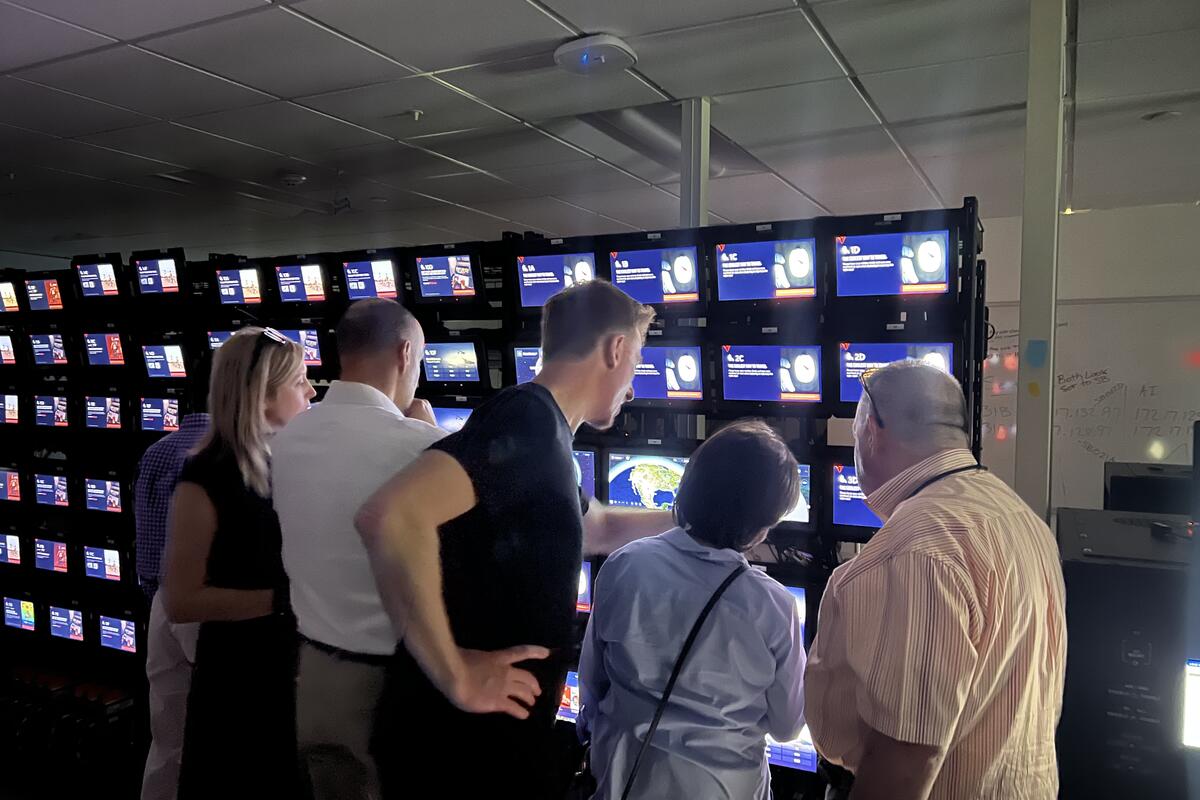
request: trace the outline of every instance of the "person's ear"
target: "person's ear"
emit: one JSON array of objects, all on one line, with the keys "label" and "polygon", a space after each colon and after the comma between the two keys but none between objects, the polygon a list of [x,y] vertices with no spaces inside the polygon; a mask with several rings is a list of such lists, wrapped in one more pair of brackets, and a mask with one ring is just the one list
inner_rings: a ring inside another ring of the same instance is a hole
[{"label": "person's ear", "polygon": [[611,336],[604,342],[604,350],[605,366],[609,369],[615,369],[622,359],[626,336],[619,333]]},{"label": "person's ear", "polygon": [[406,371],[411,367],[412,361],[413,349],[411,340],[405,338],[398,347],[398,353],[402,371]]}]

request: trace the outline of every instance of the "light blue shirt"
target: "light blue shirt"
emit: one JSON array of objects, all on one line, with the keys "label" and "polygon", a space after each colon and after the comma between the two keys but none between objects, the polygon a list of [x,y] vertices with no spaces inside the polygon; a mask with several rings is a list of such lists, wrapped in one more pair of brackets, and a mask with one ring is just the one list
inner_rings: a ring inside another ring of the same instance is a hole
[{"label": "light blue shirt", "polygon": [[[805,662],[801,613],[791,592],[761,571],[752,568],[734,581],[715,606],[698,637],[677,682],[657,732],[643,762],[632,798],[672,797],[711,800],[762,800],[771,796],[764,736],[783,741],[794,739],[804,726],[803,673]],[[612,555],[600,570],[580,662],[581,724],[591,733],[593,766],[600,800],[618,799],[686,636],[713,592],[738,564],[748,563],[734,550],[706,548],[677,527],[661,535],[633,542]]]}]

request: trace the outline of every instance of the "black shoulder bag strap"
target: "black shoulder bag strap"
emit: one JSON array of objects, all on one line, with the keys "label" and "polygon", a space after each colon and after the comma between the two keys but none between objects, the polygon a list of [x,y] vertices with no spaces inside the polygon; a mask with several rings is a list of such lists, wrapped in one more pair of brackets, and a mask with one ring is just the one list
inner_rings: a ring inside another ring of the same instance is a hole
[{"label": "black shoulder bag strap", "polygon": [[741,564],[721,584],[710,598],[697,619],[687,637],[677,658],[647,733],[631,769],[621,796],[621,800],[627,800],[633,788],[640,766],[667,706],[672,692],[686,660],[703,625],[717,602],[730,585],[744,572],[748,569],[747,565]]}]

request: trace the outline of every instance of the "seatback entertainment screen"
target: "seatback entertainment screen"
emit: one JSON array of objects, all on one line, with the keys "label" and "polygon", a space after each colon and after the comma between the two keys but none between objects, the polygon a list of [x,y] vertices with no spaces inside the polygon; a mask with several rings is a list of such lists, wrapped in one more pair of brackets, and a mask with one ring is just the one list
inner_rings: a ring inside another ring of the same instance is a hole
[{"label": "seatback entertainment screen", "polygon": [[640,302],[647,304],[663,304],[695,302],[699,300],[699,265],[696,246],[685,246],[610,252],[610,265],[613,285]]},{"label": "seatback entertainment screen", "polygon": [[840,375],[840,401],[845,402],[858,402],[862,393],[862,375],[897,361],[913,359],[951,375],[953,360],[953,343],[848,343],[842,342],[839,347]]},{"label": "seatback entertainment screen", "polygon": [[63,310],[63,297],[57,279],[26,280],[26,289],[30,310]]},{"label": "seatback entertainment screen", "polygon": [[84,335],[85,345],[89,366],[125,365],[125,359],[120,335],[116,333],[88,333]]},{"label": "seatback entertainment screen", "polygon": [[165,378],[182,378],[187,376],[184,356],[181,345],[143,345],[143,354],[148,377]]},{"label": "seatback entertainment screen", "polygon": [[347,296],[351,300],[379,297],[394,299],[398,297],[397,281],[393,262],[389,260],[343,262],[343,266]]},{"label": "seatback entertainment screen", "polygon": [[765,300],[816,297],[815,239],[804,239],[717,244],[714,253],[719,301]]},{"label": "seatback entertainment screen", "polygon": [[517,261],[521,307],[532,308],[543,306],[549,298],[558,292],[577,283],[582,283],[593,279],[595,275],[595,262],[593,253],[575,253],[527,256],[518,256]]},{"label": "seatback entertainment screen", "polygon": [[45,366],[64,365],[69,364],[62,334],[30,334],[34,364]]},{"label": "seatback entertainment screen", "polygon": [[590,498],[595,496],[595,466],[596,452],[589,450],[573,450],[574,465],[578,484],[585,495]]},{"label": "seatback entertainment screen", "polygon": [[476,289],[471,255],[447,255],[445,256],[426,256],[416,258],[418,291],[421,297],[427,299],[475,297]]},{"label": "seatback entertainment screen", "polygon": [[121,429],[121,403],[119,397],[103,396],[86,396],[85,401],[85,427],[91,429]]},{"label": "seatback entertainment screen", "polygon": [[172,398],[145,398],[141,398],[141,431],[172,432],[179,430],[180,421],[179,400]]},{"label": "seatback entertainment screen", "polygon": [[118,296],[119,290],[116,273],[113,263],[100,263],[98,264],[81,264],[76,267],[81,289],[82,296],[86,298],[112,296]]},{"label": "seatback entertainment screen", "polygon": [[216,272],[219,295],[221,304],[256,304],[262,302],[262,295],[259,272],[256,268],[239,268],[235,269],[221,269]]},{"label": "seatback entertainment screen", "polygon": [[811,497],[811,464],[798,464],[798,469],[800,480],[800,492],[796,505],[781,519],[781,523],[793,523],[806,524],[810,522]]},{"label": "seatback entertainment screen", "polygon": [[84,641],[83,626],[83,614],[79,610],[50,606],[49,610],[50,618],[50,632],[52,636],[73,641]]},{"label": "seatback entertainment screen", "polygon": [[280,300],[284,302],[320,302],[325,300],[325,287],[323,270],[319,264],[277,266],[276,271]]},{"label": "seatback entertainment screen", "polygon": [[851,236],[837,236],[835,241],[837,294],[844,297],[851,296],[922,295],[943,294],[949,291],[949,231],[886,233]]},{"label": "seatback entertainment screen", "polygon": [[832,468],[833,472],[833,486],[832,507],[834,524],[871,528],[878,528],[882,526],[882,522],[866,503],[866,498],[860,486],[855,467],[851,465],[834,464]]},{"label": "seatback entertainment screen", "polygon": [[458,432],[464,426],[471,413],[472,408],[440,407],[432,407],[437,426],[450,433]]},{"label": "seatback entertainment screen", "polygon": [[178,293],[180,289],[178,271],[175,259],[148,259],[135,261],[138,279],[138,288],[140,293],[144,295]]},{"label": "seatback entertainment screen", "polygon": [[541,347],[513,347],[516,383],[520,384],[532,381],[541,371],[542,362]]},{"label": "seatback entertainment screen", "polygon": [[612,505],[660,510],[672,509],[688,457],[609,452],[607,467],[608,503]]},{"label": "seatback entertainment screen", "polygon": [[68,402],[66,397],[56,396],[36,395],[34,399],[35,417],[35,424],[39,426],[54,427],[67,427],[69,423],[68,414]]},{"label": "seatback entertainment screen", "polygon": [[100,637],[100,646],[129,653],[137,653],[136,626],[134,621],[100,615],[99,619]]},{"label": "seatback entertainment screen", "polygon": [[723,396],[725,400],[795,403],[814,403],[822,400],[820,346],[794,345],[722,345],[721,357]]},{"label": "seatback entertainment screen", "polygon": [[0,283],[0,312],[15,312],[20,311],[15,284],[11,282],[5,281]]},{"label": "seatback entertainment screen", "polygon": [[642,350],[642,362],[636,367],[632,385],[636,399],[655,400],[679,399],[684,400],[703,400],[703,374],[701,348],[697,346],[645,346]]},{"label": "seatback entertainment screen", "polygon": [[470,342],[442,343],[426,343],[424,350],[424,368],[426,380],[430,382],[480,382],[479,364],[475,345]]}]

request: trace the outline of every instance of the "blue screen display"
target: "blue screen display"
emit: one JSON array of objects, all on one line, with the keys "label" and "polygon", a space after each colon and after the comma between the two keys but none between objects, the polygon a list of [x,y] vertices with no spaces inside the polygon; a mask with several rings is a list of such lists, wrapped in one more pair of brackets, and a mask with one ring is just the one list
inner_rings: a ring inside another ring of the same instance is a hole
[{"label": "blue screen display", "polygon": [[178,345],[143,345],[143,353],[148,377],[173,378],[181,378],[186,377],[186,367],[182,347]]},{"label": "blue screen display", "polygon": [[67,547],[66,543],[42,539],[35,539],[35,567],[43,570],[62,573],[68,572],[68,558]]},{"label": "blue screen display", "polygon": [[85,334],[84,339],[89,365],[95,366],[114,365],[124,365],[125,361],[120,335],[113,333],[101,333],[97,334]]},{"label": "blue screen display", "polygon": [[429,298],[473,297],[476,293],[471,257],[468,255],[421,256],[416,259],[418,286],[421,297]]},{"label": "blue screen display", "polygon": [[722,244],[715,245],[714,256],[717,273],[718,301],[727,301],[815,297],[816,293],[815,239],[803,239]]},{"label": "blue screen display", "polygon": [[40,426],[59,427],[68,427],[68,406],[66,397],[44,396],[35,396],[34,400],[35,410],[35,424]]},{"label": "blue screen display", "polygon": [[676,495],[688,458],[680,456],[640,455],[612,452],[608,456],[608,503],[612,505],[662,510],[668,510],[673,507]]},{"label": "blue screen display", "polygon": [[217,281],[220,300],[222,304],[256,304],[262,302],[262,297],[259,274],[256,268],[233,269],[217,270]]},{"label": "blue screen display", "polygon": [[120,399],[116,397],[87,396],[85,400],[85,426],[90,429],[121,429],[121,412]]},{"label": "blue screen display", "polygon": [[461,429],[465,424],[471,413],[472,409],[466,408],[438,407],[432,407],[435,419],[439,427],[448,432],[453,433]]},{"label": "blue screen display", "polygon": [[63,306],[63,300],[61,291],[56,279],[46,279],[42,280],[26,280],[27,296],[31,310],[61,310]]},{"label": "blue screen display", "polygon": [[171,398],[141,398],[141,431],[172,432],[179,430],[179,400]]},{"label": "blue screen display", "polygon": [[574,671],[568,671],[559,708],[556,714],[556,720],[572,723],[576,722],[581,705],[578,674]]},{"label": "blue screen display", "polygon": [[613,284],[630,296],[642,303],[651,304],[695,302],[699,300],[699,269],[696,246],[665,248],[609,252]]},{"label": "blue screen display", "polygon": [[277,266],[276,270],[281,302],[319,302],[325,300],[325,289],[323,272],[319,264]]},{"label": "blue screen display", "polygon": [[581,565],[581,569],[579,579],[577,599],[577,612],[590,613],[592,609],[591,568],[590,561],[584,560]]},{"label": "blue screen display", "polygon": [[591,280],[595,274],[594,254],[589,253],[517,256],[520,295],[522,307],[541,307],[552,296],[566,287]]},{"label": "blue screen display", "polygon": [[397,284],[393,262],[389,260],[347,262],[343,264],[347,296],[351,300],[377,297],[388,298],[398,298]]},{"label": "blue screen display", "polygon": [[798,471],[800,479],[800,493],[796,505],[781,519],[781,523],[799,523],[804,524],[810,522],[811,496],[811,466],[807,464],[798,464]]},{"label": "blue screen display", "polygon": [[882,521],[867,505],[865,496],[860,487],[855,467],[851,465],[834,464],[832,468],[833,472],[833,524],[877,528],[882,526]]},{"label": "blue screen display", "polygon": [[573,450],[577,483],[588,498],[595,497],[595,466],[596,452],[588,450]]},{"label": "blue screen display", "polygon": [[122,502],[120,486],[119,482],[100,479],[86,478],[85,483],[85,496],[86,508],[90,510],[120,513],[122,509]]},{"label": "blue screen display", "polygon": [[120,581],[121,576],[119,551],[112,549],[89,547],[84,547],[84,556],[85,574],[89,577],[106,580]]},{"label": "blue screen display", "polygon": [[119,294],[116,273],[113,264],[103,263],[105,264],[78,265],[77,269],[82,295],[89,298],[94,297],[115,296]]},{"label": "blue screen display", "polygon": [[313,329],[279,329],[281,334],[300,345],[303,349],[303,359],[305,364],[309,366],[322,366],[322,360],[319,339],[317,331]]},{"label": "blue screen display", "polygon": [[136,627],[133,621],[109,617],[101,615],[100,620],[100,644],[104,647],[130,653],[137,653]]},{"label": "blue screen display", "polygon": [[83,615],[81,611],[50,606],[50,632],[52,636],[73,641],[83,641]]},{"label": "blue screen display", "polygon": [[840,371],[840,400],[844,402],[858,402],[862,393],[861,376],[865,373],[904,359],[915,359],[950,374],[953,366],[953,343],[841,343],[839,349]]},{"label": "blue screen display", "polygon": [[944,230],[916,233],[891,233],[836,237],[835,245],[837,277],[837,295],[842,296],[871,296],[913,294],[940,294],[949,291],[949,231]]},{"label": "blue screen display", "polygon": [[208,331],[208,339],[210,350],[216,350],[227,341],[231,338],[234,332],[226,330],[224,331]]},{"label": "blue screen display", "polygon": [[820,346],[740,345],[723,345],[721,354],[723,395],[726,400],[798,403],[820,401],[822,397],[820,360]]},{"label": "blue screen display", "polygon": [[63,338],[60,334],[32,334],[30,338],[33,356],[35,364],[48,366],[68,364]]},{"label": "blue screen display", "polygon": [[426,380],[430,382],[478,382],[480,378],[477,352],[473,343],[426,343],[424,351],[424,368]]},{"label": "blue screen display", "polygon": [[69,506],[67,477],[63,476],[39,474],[35,474],[35,499],[38,504],[63,507]]},{"label": "blue screen display", "polygon": [[521,384],[533,380],[541,370],[541,347],[513,347],[516,383]]},{"label": "blue screen display", "polygon": [[149,259],[135,261],[137,271],[139,293],[144,294],[178,293],[180,289],[177,268],[174,259]]},{"label": "blue screen display", "polygon": [[632,385],[636,399],[655,399],[659,400],[674,399],[699,400],[703,399],[702,377],[703,373],[701,348],[697,346],[670,347],[666,346],[647,346],[642,348],[642,362],[636,367]]},{"label": "blue screen display", "polygon": [[35,611],[33,602],[4,597],[4,613],[6,626],[24,630],[32,631],[36,629]]}]

